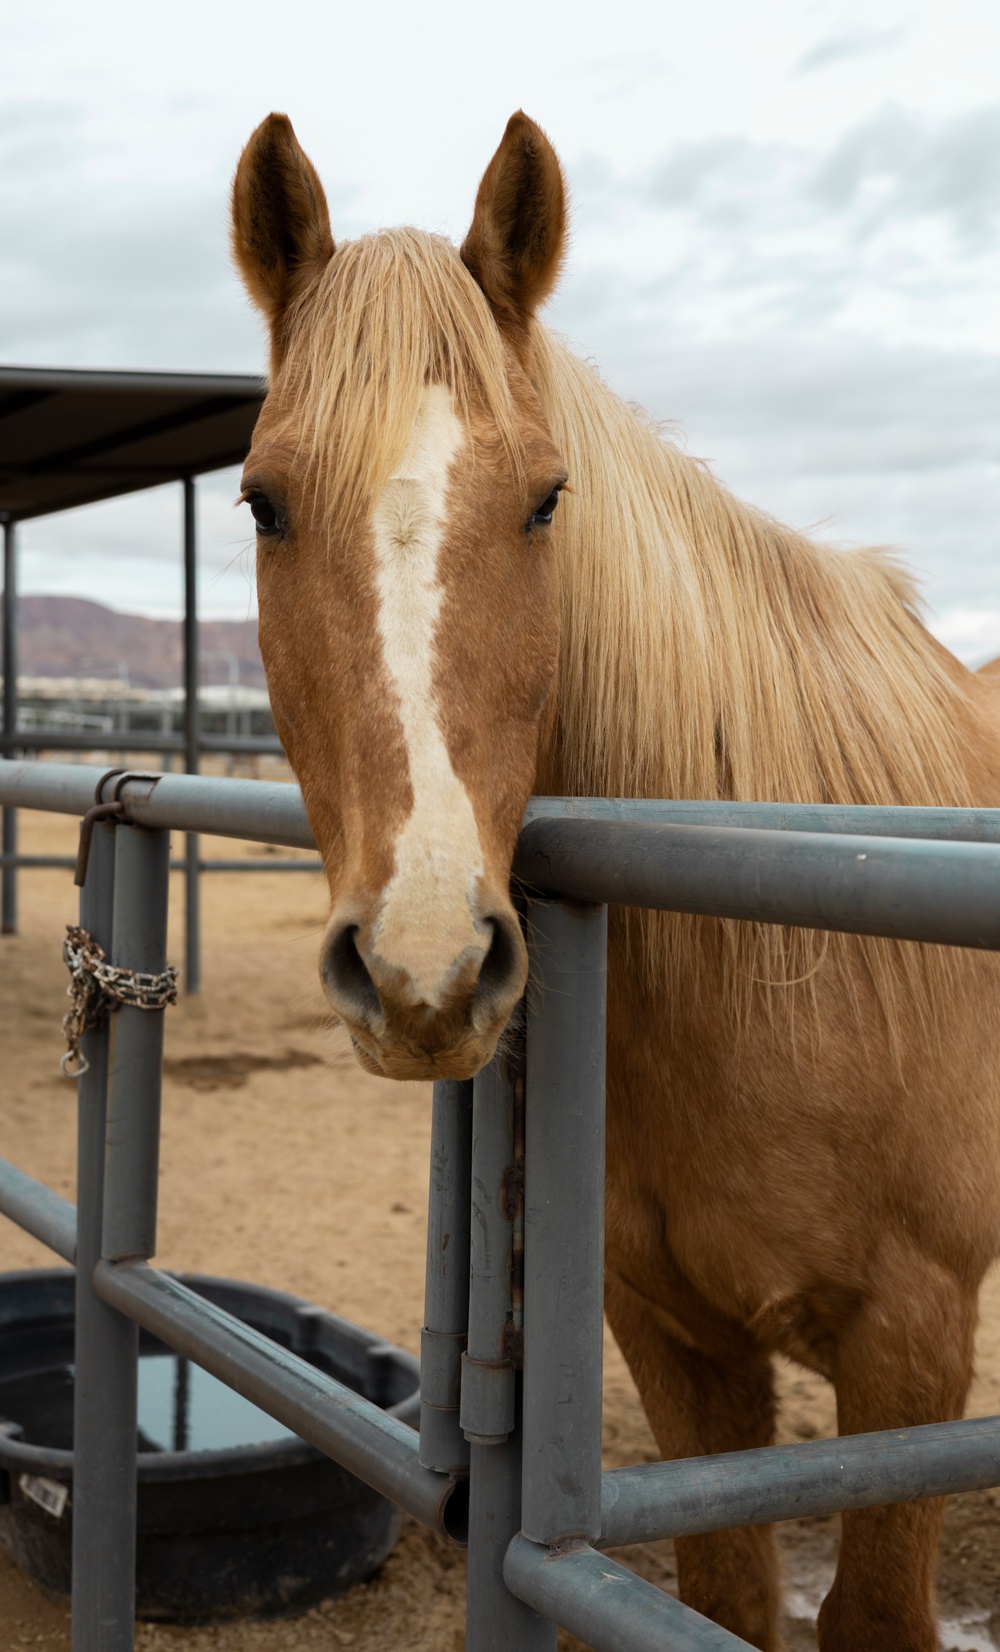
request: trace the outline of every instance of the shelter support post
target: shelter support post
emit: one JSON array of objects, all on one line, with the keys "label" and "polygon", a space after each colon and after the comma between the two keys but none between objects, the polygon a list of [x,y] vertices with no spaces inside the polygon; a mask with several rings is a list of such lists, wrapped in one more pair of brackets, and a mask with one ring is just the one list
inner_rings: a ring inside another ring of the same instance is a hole
[{"label": "shelter support post", "polygon": [[[200,763],[199,720],[199,647],[197,601],[197,573],[196,488],[194,477],[186,477],[183,481],[184,619],[183,624],[185,768],[188,774],[198,774]],[[200,847],[198,833],[188,832],[186,836],[185,869],[185,954],[184,987],[187,994],[199,994],[201,989],[200,895]]]},{"label": "shelter support post", "polygon": [[[18,612],[17,589],[16,538],[15,523],[7,518],[4,522],[4,582],[3,627],[4,691],[3,709],[4,755],[9,758],[13,755],[12,741],[17,732],[18,718],[18,661],[17,638]],[[4,934],[17,934],[17,912],[18,872],[16,861],[18,840],[18,816],[15,807],[5,806],[2,811],[2,872],[0,876],[0,930]]]},{"label": "shelter support post", "polygon": [[[108,1024],[84,1034],[81,1051],[89,1066],[78,1081],[77,1264],[75,1299],[74,1450],[72,1558],[72,1640],[74,1652],[131,1652],[133,1644],[136,1443],[135,1394],[138,1331],[134,1323],[96,1297],[91,1280],[101,1254],[108,1069]],[[115,827],[99,823],[94,830],[79,910],[82,925],[112,957]]]}]

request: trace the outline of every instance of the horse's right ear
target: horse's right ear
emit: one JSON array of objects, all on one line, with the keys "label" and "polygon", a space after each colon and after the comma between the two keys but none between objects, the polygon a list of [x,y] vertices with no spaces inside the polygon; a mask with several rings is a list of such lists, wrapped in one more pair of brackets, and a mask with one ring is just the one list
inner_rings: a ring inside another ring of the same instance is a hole
[{"label": "horse's right ear", "polygon": [[566,231],[565,187],[558,159],[543,131],[520,110],[509,119],[504,136],[481,181],[477,195],[472,224],[461,250],[461,258],[483,291],[500,323],[523,328],[555,286],[562,260]]},{"label": "horse's right ear", "polygon": [[272,113],[254,131],[242,154],[235,175],[232,198],[232,243],[235,260],[250,298],[266,317],[271,331],[272,362],[279,361],[283,350],[283,320],[289,304],[307,280],[327,263],[334,250],[325,195],[317,173],[299,145],[287,115]]}]

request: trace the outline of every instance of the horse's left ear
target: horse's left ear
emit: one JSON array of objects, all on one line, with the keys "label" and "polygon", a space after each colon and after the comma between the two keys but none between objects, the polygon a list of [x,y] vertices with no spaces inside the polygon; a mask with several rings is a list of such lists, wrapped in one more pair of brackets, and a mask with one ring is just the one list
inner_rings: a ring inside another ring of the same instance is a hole
[{"label": "horse's left ear", "polygon": [[326,199],[319,177],[298,142],[287,115],[273,113],[255,129],[241,156],[233,184],[232,207],[232,243],[235,260],[250,298],[267,320],[271,331],[272,367],[280,361],[284,346],[284,318],[289,305],[307,280],[326,266],[334,250]]},{"label": "horse's left ear", "polygon": [[501,142],[480,183],[471,227],[461,249],[462,259],[482,289],[501,325],[508,323],[522,328],[551,292],[558,278],[566,235],[565,189],[559,161],[543,131],[520,110],[510,118]]}]

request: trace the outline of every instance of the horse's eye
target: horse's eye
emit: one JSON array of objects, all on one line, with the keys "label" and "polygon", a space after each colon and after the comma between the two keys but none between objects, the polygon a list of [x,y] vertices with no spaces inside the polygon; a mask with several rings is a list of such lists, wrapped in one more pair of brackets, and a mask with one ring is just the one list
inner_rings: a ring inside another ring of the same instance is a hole
[{"label": "horse's eye", "polygon": [[257,532],[264,536],[275,534],[279,531],[277,512],[273,504],[264,494],[257,492],[246,495],[246,501],[249,505],[257,527]]},{"label": "horse's eye", "polygon": [[526,528],[529,532],[533,527],[548,525],[552,520],[553,515],[559,500],[560,489],[555,487],[540,504],[529,518],[526,524]]}]

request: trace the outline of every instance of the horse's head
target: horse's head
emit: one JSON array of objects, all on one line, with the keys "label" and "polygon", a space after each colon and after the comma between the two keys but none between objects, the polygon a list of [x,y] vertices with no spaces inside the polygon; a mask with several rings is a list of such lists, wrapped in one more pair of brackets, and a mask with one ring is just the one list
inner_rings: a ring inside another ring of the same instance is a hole
[{"label": "horse's head", "polygon": [[244,472],[243,493],[257,523],[260,639],[277,727],[297,776],[328,877],[333,902],[320,962],[326,990],[367,1068],[397,1077],[468,1077],[488,1060],[525,984],[527,955],[508,890],[511,859],[553,696],[558,649],[558,585],[548,527],[566,474],[530,379],[533,314],[556,280],[564,236],[564,195],[559,163],[541,131],[523,115],[514,116],[479,188],[472,226],[460,253],[445,241],[413,231],[390,232],[334,247],[322,185],[284,116],[271,115],[254,133],[240,161],[234,188],[234,247],[247,290],[271,328],[271,383]]}]

